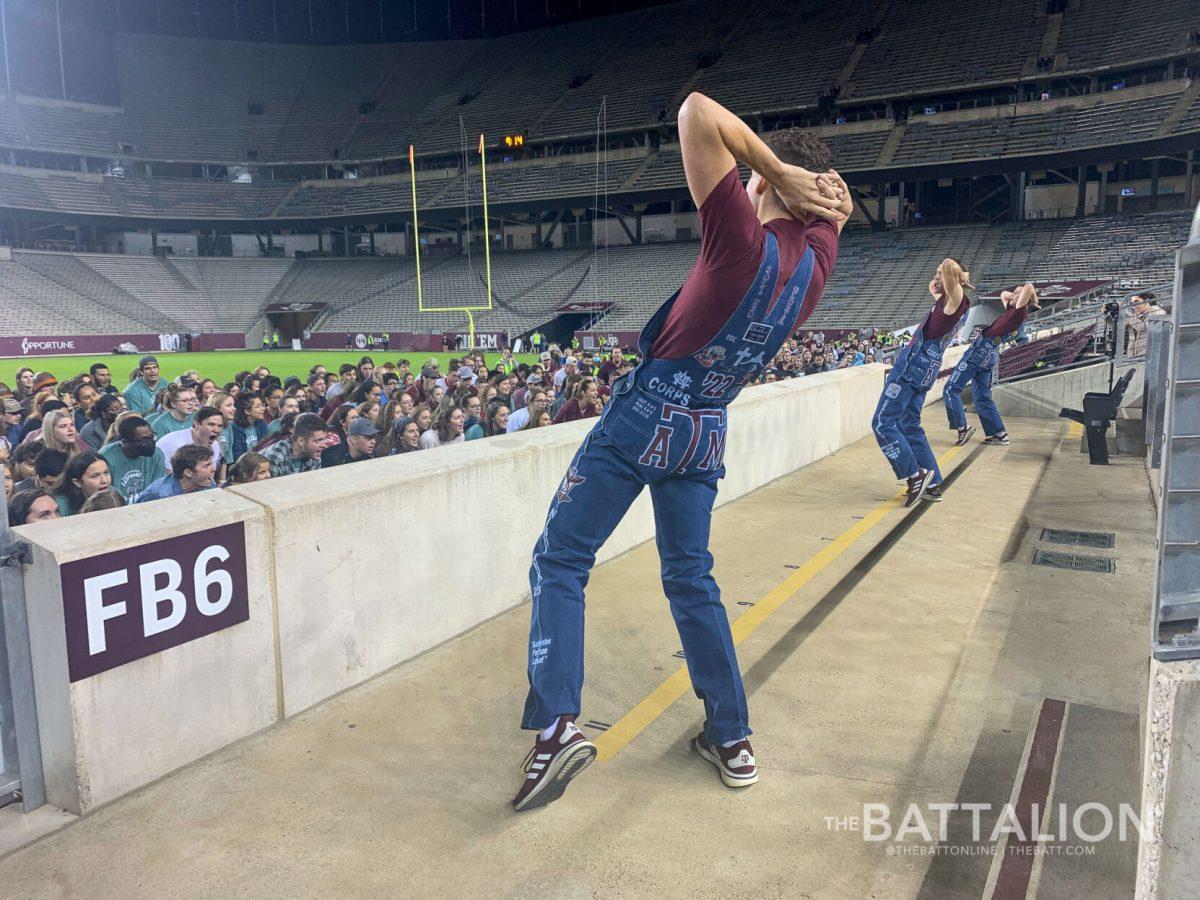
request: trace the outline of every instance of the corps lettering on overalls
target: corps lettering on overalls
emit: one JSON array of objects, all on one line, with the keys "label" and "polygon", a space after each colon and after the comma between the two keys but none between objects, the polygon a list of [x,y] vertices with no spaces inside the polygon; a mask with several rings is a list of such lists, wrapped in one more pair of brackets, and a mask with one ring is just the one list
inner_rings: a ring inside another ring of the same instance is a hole
[{"label": "corps lettering on overalls", "polygon": [[998,346],[1002,339],[998,336],[987,337],[982,329],[956,367],[947,383],[943,397],[949,425],[952,429],[961,430],[967,428],[967,418],[961,395],[968,384],[972,384],[973,402],[987,438],[1005,431],[1004,425],[991,393],[993,374],[999,359]]},{"label": "corps lettering on overalls", "polygon": [[936,381],[944,355],[958,324],[970,305],[965,296],[957,311],[955,325],[944,337],[932,340],[924,338],[924,329],[932,313],[927,314],[910,341],[899,353],[885,381],[885,386],[872,421],[872,428],[881,449],[899,480],[915,475],[917,468],[935,472],[930,485],[939,484],[943,478],[920,421],[926,394]]},{"label": "corps lettering on overalls", "polygon": [[779,248],[774,234],[764,232],[765,254],[753,281],[733,314],[706,346],[687,359],[652,359],[650,351],[679,293],[660,308],[643,331],[638,344],[645,361],[614,384],[612,398],[596,426],[588,433],[551,503],[544,530],[534,552],[530,572],[532,609],[528,664],[529,690],[521,726],[527,729],[544,729],[559,715],[579,715],[583,680],[584,590],[595,555],[642,490],[648,486],[653,504],[663,586],[680,636],[693,688],[705,705],[705,736],[715,745],[750,735],[747,705],[725,609],[711,572],[713,560],[708,548],[711,513],[723,467],[727,424],[726,406],[763,370],[786,340],[799,315],[813,274],[814,256],[809,248],[772,306],[771,301],[779,274]]},{"label": "corps lettering on overalls", "polygon": [[652,470],[674,474],[721,469],[726,442],[726,406],[764,369],[784,345],[798,316],[812,275],[814,259],[811,249],[806,252],[774,304],[769,307],[778,275],[779,253],[776,237],[765,231],[765,253],[756,276],[736,310],[706,346],[688,358],[667,360],[651,358],[650,350],[679,294],[661,307],[642,332],[638,345],[644,361],[616,384],[599,426],[623,455]]}]

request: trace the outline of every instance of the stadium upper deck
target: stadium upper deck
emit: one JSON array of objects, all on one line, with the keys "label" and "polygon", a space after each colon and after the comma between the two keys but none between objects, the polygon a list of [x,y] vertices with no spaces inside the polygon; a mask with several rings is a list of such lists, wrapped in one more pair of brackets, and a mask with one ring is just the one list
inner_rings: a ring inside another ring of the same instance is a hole
[{"label": "stadium upper deck", "polygon": [[[471,133],[523,133],[529,141],[594,134],[599,104],[606,98],[609,132],[652,129],[669,122],[686,91],[700,89],[744,115],[814,109],[831,90],[842,107],[881,98],[910,98],[973,88],[1050,81],[1181,58],[1194,46],[1200,11],[1192,0],[1161,0],[1152,16],[1121,0],[1081,0],[1055,15],[1041,2],[897,0],[884,4],[772,0],[733,5],[719,0],[686,0],[680,3],[483,40],[342,46],[302,46],[116,34],[112,53],[116,85],[103,106],[62,103],[82,96],[94,100],[94,85],[64,84],[58,65],[13,67],[9,89],[21,98],[0,104],[0,147],[133,159],[236,163],[383,159],[402,157],[411,142],[428,154],[458,150],[461,115]],[[34,50],[56,58],[58,46],[35,46]]]}]

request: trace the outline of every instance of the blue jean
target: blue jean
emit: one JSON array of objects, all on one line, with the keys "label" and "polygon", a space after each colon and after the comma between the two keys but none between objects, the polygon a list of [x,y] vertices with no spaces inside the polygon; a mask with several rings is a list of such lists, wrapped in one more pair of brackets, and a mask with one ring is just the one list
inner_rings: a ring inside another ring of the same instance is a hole
[{"label": "blue jean", "polygon": [[934,471],[932,485],[942,482],[940,470],[921,423],[921,414],[928,389],[921,389],[900,378],[887,380],[872,420],[872,428],[881,449],[891,465],[897,478],[906,478],[915,474],[919,468]]},{"label": "blue jean", "polygon": [[645,485],[650,487],[663,585],[679,633],[694,691],[706,706],[705,734],[710,742],[723,743],[750,735],[747,704],[726,611],[711,572],[713,560],[708,548],[712,508],[722,470],[678,476],[638,465],[617,452],[600,428],[591,431],[577,453],[551,504],[543,532],[535,548],[531,569],[532,610],[528,665],[529,689],[521,727],[542,730],[559,715],[579,715],[584,674],[584,591],[596,554]]},{"label": "blue jean", "polygon": [[968,384],[972,384],[974,406],[985,433],[988,437],[1005,432],[1004,424],[992,396],[991,389],[993,370],[990,366],[981,367],[974,364],[965,356],[949,378],[944,394],[944,401],[950,428],[963,430],[968,424],[961,394]]}]

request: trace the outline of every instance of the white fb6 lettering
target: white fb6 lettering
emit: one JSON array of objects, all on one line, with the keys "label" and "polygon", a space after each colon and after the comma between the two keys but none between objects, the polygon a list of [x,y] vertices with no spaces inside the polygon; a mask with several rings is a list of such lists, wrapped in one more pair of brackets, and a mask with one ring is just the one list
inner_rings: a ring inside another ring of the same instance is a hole
[{"label": "white fb6 lettering", "polygon": [[[188,614],[189,602],[200,616],[217,616],[227,609],[234,596],[233,582],[230,572],[218,564],[230,561],[230,552],[221,545],[210,545],[200,553],[192,567],[190,584],[185,587],[182,567],[175,559],[160,559],[140,564],[137,569],[141,611],[142,634],[147,637],[169,631],[180,625]],[[130,582],[131,569],[124,568],[87,578],[83,582],[89,655],[96,655],[107,650],[106,622],[132,614],[125,600],[105,604],[104,592]],[[191,588],[190,596],[184,592],[187,586]]]}]

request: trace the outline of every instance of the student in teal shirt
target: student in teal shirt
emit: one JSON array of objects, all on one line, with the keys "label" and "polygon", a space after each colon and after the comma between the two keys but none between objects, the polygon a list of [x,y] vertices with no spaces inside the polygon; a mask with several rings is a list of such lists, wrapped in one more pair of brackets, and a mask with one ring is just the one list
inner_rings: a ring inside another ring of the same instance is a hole
[{"label": "student in teal shirt", "polygon": [[147,487],[165,474],[165,461],[162,451],[155,446],[155,438],[150,425],[141,416],[130,416],[122,421],[118,428],[119,440],[101,448],[100,454],[109,465],[111,477],[111,489],[118,492],[129,503],[134,503]]},{"label": "student in teal shirt", "polygon": [[173,432],[191,428],[199,402],[194,388],[170,383],[162,402],[164,410],[161,415],[147,419],[155,435],[156,440]]},{"label": "student in teal shirt", "polygon": [[124,391],[127,410],[136,412],[142,415],[146,415],[154,410],[155,398],[158,392],[163,386],[159,374],[159,365],[155,356],[145,356],[139,362],[141,377],[128,385]]}]

